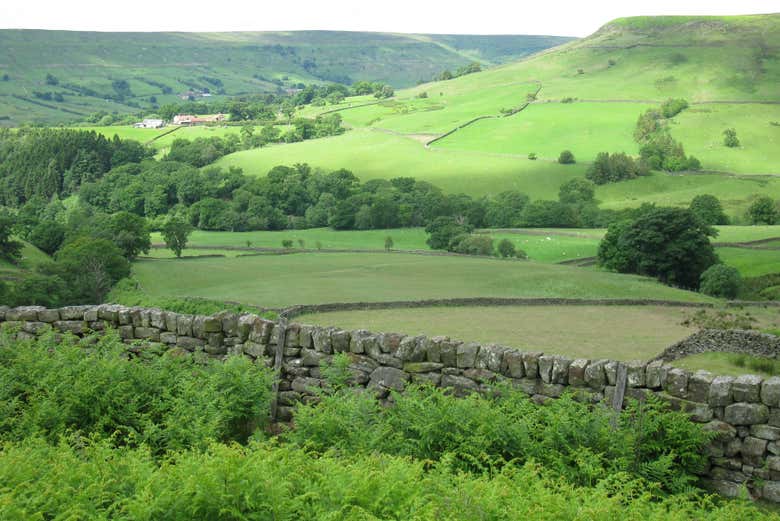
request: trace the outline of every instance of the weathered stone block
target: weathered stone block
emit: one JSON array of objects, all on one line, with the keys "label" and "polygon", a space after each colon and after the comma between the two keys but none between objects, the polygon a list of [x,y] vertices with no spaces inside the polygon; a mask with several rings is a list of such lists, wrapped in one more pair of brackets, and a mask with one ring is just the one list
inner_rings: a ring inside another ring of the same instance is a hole
[{"label": "weathered stone block", "polygon": [[441,370],[444,366],[440,363],[428,362],[408,362],[403,365],[403,371],[410,373],[426,373],[433,372]]},{"label": "weathered stone block", "polygon": [[574,386],[581,387],[586,385],[585,377],[585,371],[590,362],[588,359],[575,359],[569,366],[568,382],[570,386]]},{"label": "weathered stone block", "polygon": [[[238,320],[239,316],[233,312],[225,310],[214,315],[214,318],[220,322],[220,331],[222,332],[227,336],[238,336]],[[154,322],[154,317],[151,318]]]},{"label": "weathered stone block", "polygon": [[366,352],[364,346],[363,339],[370,336],[370,332],[363,329],[352,331],[350,336],[349,351],[356,354],[362,354]]},{"label": "weathered stone block", "polygon": [[568,381],[569,368],[572,362],[570,359],[562,357],[555,357],[553,364],[551,376],[551,383],[566,385]]},{"label": "weathered stone block", "polygon": [[[173,332],[176,333],[178,329],[177,325],[178,319],[178,314],[173,312],[168,311],[164,311],[163,313],[165,325],[163,328],[169,332]],[[245,337],[242,341],[245,341]]]},{"label": "weathered stone block", "polygon": [[703,481],[703,485],[709,490],[726,497],[735,498],[742,494],[743,486],[738,483],[726,480],[714,479],[708,479]]},{"label": "weathered stone block", "polygon": [[585,380],[587,385],[596,390],[602,390],[606,384],[606,375],[604,369],[607,362],[602,360],[592,362],[585,368]]},{"label": "weathered stone block", "polygon": [[374,389],[384,389],[402,391],[406,384],[410,379],[409,375],[398,369],[390,367],[379,367],[371,373],[368,387]]},{"label": "weathered stone block", "polygon": [[696,371],[689,379],[687,392],[689,400],[702,403],[709,403],[709,397],[711,386],[714,377],[711,372],[703,371]]},{"label": "weathered stone block", "polygon": [[286,406],[293,406],[298,403],[301,399],[301,393],[294,391],[283,391],[278,393],[278,404]]},{"label": "weathered stone block", "polygon": [[422,337],[406,337],[401,340],[399,347],[396,352],[396,356],[405,362],[422,362],[426,360],[427,354],[421,344]]},{"label": "weathered stone block", "polygon": [[760,425],[752,425],[750,428],[750,432],[751,436],[762,439],[772,441],[780,440],[780,428],[768,425],[758,424]]},{"label": "weathered stone block", "polygon": [[421,385],[431,385],[435,387],[440,386],[443,376],[439,373],[416,373],[411,375],[411,379],[413,383]]},{"label": "weathered stone block", "polygon": [[192,326],[194,317],[191,315],[178,315],[177,320],[177,333],[179,336],[183,336],[192,337]]},{"label": "weathered stone block", "polygon": [[446,340],[444,340],[439,343],[440,345],[440,353],[441,363],[446,367],[457,367],[457,350],[459,343]]},{"label": "weathered stone block", "polygon": [[543,353],[539,352],[523,352],[523,359],[525,374],[525,378],[539,378],[539,359]]},{"label": "weathered stone block", "polygon": [[528,395],[533,395],[537,394],[542,384],[541,380],[534,378],[523,378],[518,380],[514,381],[515,385]]},{"label": "weathered stone block", "polygon": [[780,407],[780,377],[775,376],[767,379],[762,382],[760,396],[763,403],[768,406],[773,407]]},{"label": "weathered stone block", "polygon": [[[380,348],[383,353],[395,354],[399,347],[401,341],[405,336],[397,333],[385,333],[381,335],[380,342]],[[436,360],[429,360],[432,361],[438,361]]]},{"label": "weathered stone block", "polygon": [[44,322],[36,321],[29,321],[23,323],[23,330],[28,333],[36,335],[39,335],[50,328],[50,324]]},{"label": "weathered stone block", "polygon": [[661,389],[663,381],[665,381],[667,368],[664,366],[662,361],[658,360],[648,363],[645,369],[645,386],[651,389]]},{"label": "weathered stone block", "polygon": [[176,346],[192,351],[202,347],[205,345],[205,341],[202,339],[186,336],[180,335],[177,337],[177,341]]},{"label": "weathered stone block", "polygon": [[[87,306],[83,313],[83,320],[89,322],[98,320],[98,306]],[[73,320],[80,320],[78,317]],[[63,320],[67,320],[66,319],[63,315]]]},{"label": "weathered stone block", "polygon": [[667,394],[659,393],[658,396],[668,402],[673,410],[679,410],[689,414],[692,421],[700,423],[705,423],[711,421],[714,417],[713,410],[706,404],[695,402],[685,399],[680,398]]},{"label": "weathered stone block", "polygon": [[480,384],[485,383],[492,383],[496,381],[500,375],[487,369],[471,368],[463,371],[463,376],[472,380]]},{"label": "weathered stone block", "polygon": [[85,320],[84,315],[86,310],[92,308],[89,306],[68,306],[59,309],[60,319],[64,321],[75,320]]},{"label": "weathered stone block", "polygon": [[709,389],[708,402],[711,406],[727,406],[733,402],[731,390],[734,378],[729,376],[718,376],[713,379]]},{"label": "weathered stone block", "polygon": [[777,503],[780,502],[780,481],[765,481],[761,489],[761,494],[763,499]]},{"label": "weathered stone block", "polygon": [[477,391],[479,387],[477,383],[472,380],[461,376],[447,375],[442,375],[441,386],[447,388],[452,388],[456,396],[464,396],[470,393]]},{"label": "weathered stone block", "polygon": [[380,353],[381,354],[372,355],[371,358],[377,361],[381,365],[395,368],[400,369],[403,367],[403,362],[398,358],[390,354]]},{"label": "weathered stone block", "polygon": [[562,395],[566,388],[564,385],[557,384],[551,383],[546,383],[542,382],[537,389],[537,393],[547,397],[558,398]]},{"label": "weathered stone block", "polygon": [[716,433],[716,437],[715,440],[723,442],[736,438],[736,429],[727,423],[717,420],[712,420],[703,426],[704,430]]},{"label": "weathered stone block", "polygon": [[480,369],[487,369],[494,372],[499,372],[501,369],[503,358],[506,348],[493,344],[489,344],[481,347],[478,353],[475,366]]},{"label": "weathered stone block", "polygon": [[540,379],[545,383],[551,383],[552,379],[552,370],[554,362],[556,357],[551,355],[541,355],[538,360],[538,370]]},{"label": "weathered stone block", "polygon": [[38,321],[38,313],[42,311],[46,311],[46,308],[39,306],[20,306],[22,307],[11,308],[6,311],[6,321]]},{"label": "weathered stone block", "polygon": [[169,344],[176,344],[177,340],[177,336],[175,332],[171,332],[165,331],[167,332],[161,332],[160,335],[160,340],[162,343]]},{"label": "weathered stone block", "polygon": [[616,385],[617,378],[617,374],[618,362],[609,360],[604,366],[604,370],[607,382],[607,385],[613,386]]},{"label": "weathered stone block", "polygon": [[307,377],[297,377],[293,379],[291,386],[293,391],[304,394],[310,394],[316,391],[317,389],[322,387],[322,381],[318,379]]},{"label": "weathered stone block", "polygon": [[626,363],[627,373],[627,385],[634,388],[645,387],[646,381],[646,365],[643,361],[634,360]]},{"label": "weathered stone block", "polygon": [[134,339],[134,329],[132,325],[122,325],[117,328],[119,335],[121,339],[126,340]]},{"label": "weathered stone block", "polygon": [[313,347],[313,341],[312,336],[313,326],[309,325],[301,325],[299,332],[299,340],[301,348],[312,349]]},{"label": "weathered stone block", "polygon": [[347,352],[349,349],[350,333],[346,331],[337,329],[331,331],[331,342],[332,348],[334,353]]},{"label": "weathered stone block", "polygon": [[287,328],[285,332],[284,345],[285,348],[300,348],[299,339],[300,329],[299,325],[295,324],[290,324]]},{"label": "weathered stone block", "polygon": [[664,388],[666,392],[673,396],[681,398],[687,398],[687,391],[688,381],[690,374],[688,372],[678,368],[673,368],[668,370],[664,384]]},{"label": "weathered stone block", "polygon": [[211,333],[222,332],[222,322],[219,316],[206,316],[197,318],[202,319],[202,327],[203,333]]},{"label": "weathered stone block", "polygon": [[58,309],[43,309],[38,312],[38,320],[42,322],[49,323],[53,323],[53,322],[61,320],[60,313]]},{"label": "weathered stone block", "polygon": [[64,332],[68,332],[72,333],[76,335],[84,335],[89,331],[89,327],[86,321],[80,320],[61,320],[53,323],[54,328],[60,331]]},{"label": "weathered stone block", "polygon": [[315,328],[312,332],[313,343],[315,350],[328,354],[333,353],[331,337],[331,330],[324,328]]},{"label": "weathered stone block", "polygon": [[763,380],[762,377],[755,375],[741,375],[734,380],[732,384],[732,395],[735,402],[761,402],[760,396],[761,386]]},{"label": "weathered stone block", "polygon": [[780,457],[776,456],[769,456],[766,460],[767,464],[767,468],[772,471],[780,472]]},{"label": "weathered stone block", "polygon": [[135,338],[149,340],[156,342],[160,340],[160,332],[158,329],[149,327],[134,327],[134,334]]},{"label": "weathered stone block", "polygon": [[162,330],[166,329],[165,320],[165,314],[162,310],[158,309],[151,310],[149,315],[150,319],[150,326]]},{"label": "weathered stone block", "polygon": [[506,366],[505,375],[514,378],[522,378],[525,376],[525,372],[523,363],[522,352],[511,350],[504,353],[504,365]]},{"label": "weathered stone block", "polygon": [[243,345],[243,352],[248,355],[258,358],[263,357],[266,353],[266,345],[247,341]]},{"label": "weathered stone block", "polygon": [[470,368],[475,366],[476,358],[480,348],[480,345],[476,343],[467,343],[457,346],[457,368]]},{"label": "weathered stone block", "polygon": [[356,370],[369,374],[379,367],[381,366],[377,361],[369,357],[361,355],[351,354],[350,357],[351,362],[350,367]]},{"label": "weathered stone block", "polygon": [[301,355],[302,362],[304,366],[312,366],[319,367],[323,360],[327,360],[330,356],[312,349],[302,349],[300,353]]},{"label": "weathered stone block", "polygon": [[132,309],[125,307],[120,307],[117,311],[117,323],[121,325],[131,325],[132,327],[133,321],[132,315],[131,313]]},{"label": "weathered stone block", "polygon": [[732,404],[725,407],[724,420],[733,425],[750,425],[767,423],[769,416],[769,410],[765,405],[761,404],[740,402]]},{"label": "weathered stone block", "polygon": [[744,456],[762,456],[766,450],[767,440],[759,439],[748,435],[743,441],[741,452]]},{"label": "weathered stone block", "polygon": [[426,359],[428,362],[441,363],[441,351],[442,337],[433,337],[430,338],[426,347],[426,351],[427,355]]}]

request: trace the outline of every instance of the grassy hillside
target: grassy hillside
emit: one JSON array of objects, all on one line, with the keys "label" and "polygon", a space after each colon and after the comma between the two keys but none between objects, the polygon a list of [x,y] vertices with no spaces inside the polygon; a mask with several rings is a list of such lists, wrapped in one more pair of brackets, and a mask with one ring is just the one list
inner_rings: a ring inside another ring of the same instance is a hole
[{"label": "grassy hillside", "polygon": [[[674,17],[621,19],[608,24],[590,37],[553,48],[526,59],[448,81],[429,83],[398,92],[393,99],[366,106],[349,98],[339,107],[345,122],[354,130],[326,141],[298,143],[242,152],[221,159],[224,164],[234,164],[261,176],[273,165],[305,161],[325,168],[348,167],[363,179],[411,175],[438,184],[449,191],[491,195],[510,188],[521,189],[535,198],[555,197],[559,185],[570,177],[581,176],[598,151],[638,153],[631,132],[640,113],[670,97],[683,97],[692,105],[669,123],[672,135],[701,160],[705,173],[696,176],[656,174],[647,178],[601,187],[596,195],[606,207],[636,206],[644,202],[684,205],[697,193],[711,193],[723,199],[729,213],[740,214],[755,194],[764,193],[780,198],[780,52],[780,14],[731,17]],[[742,145],[731,150],[721,143],[724,128],[735,128]],[[553,163],[562,149],[572,150],[579,164],[565,167]],[[423,144],[480,116],[491,116],[460,129],[426,148]],[[507,118],[503,115],[526,104],[529,93],[537,97],[527,108]],[[525,159],[532,151],[541,159],[532,162]],[[319,109],[307,108],[303,114],[313,116]]]},{"label": "grassy hillside", "polygon": [[[476,59],[485,65],[495,65],[560,44],[571,38],[540,36],[472,36],[416,35],[322,31],[214,33],[111,33],[23,30],[0,30],[0,92],[0,124],[16,124],[29,121],[53,123],[71,120],[98,110],[128,112],[151,108],[150,97],[155,96],[158,103],[174,101],[180,92],[208,89],[215,94],[235,95],[271,91],[300,82],[315,83],[330,81],[349,83],[359,80],[382,81],[400,87],[413,85],[448,68],[453,70]],[[127,80],[131,91],[122,100],[108,101],[118,94],[112,84],[116,80]],[[64,101],[43,101],[34,97],[34,91],[60,93]],[[59,79],[58,85],[46,85],[47,73]]]}]

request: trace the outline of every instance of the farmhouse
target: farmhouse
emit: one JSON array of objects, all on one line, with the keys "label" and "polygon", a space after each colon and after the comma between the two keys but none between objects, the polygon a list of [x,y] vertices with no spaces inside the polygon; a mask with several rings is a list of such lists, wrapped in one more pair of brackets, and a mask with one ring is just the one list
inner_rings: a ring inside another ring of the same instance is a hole
[{"label": "farmhouse", "polygon": [[225,119],[225,115],[220,113],[220,114],[198,116],[186,114],[179,114],[173,117],[173,125],[195,125],[205,123],[210,123],[224,121]]},{"label": "farmhouse", "polygon": [[136,128],[149,128],[154,129],[161,128],[165,126],[165,122],[161,119],[145,119],[141,122],[135,123],[134,126]]}]

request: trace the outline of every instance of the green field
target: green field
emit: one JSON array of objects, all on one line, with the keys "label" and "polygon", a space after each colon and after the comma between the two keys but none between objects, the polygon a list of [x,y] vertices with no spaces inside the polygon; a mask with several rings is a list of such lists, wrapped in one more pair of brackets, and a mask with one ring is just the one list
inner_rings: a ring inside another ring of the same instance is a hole
[{"label": "green field", "polygon": [[[517,188],[535,199],[554,198],[563,181],[584,174],[588,164],[600,151],[638,153],[631,134],[640,112],[670,97],[683,97],[696,104],[670,122],[672,132],[707,169],[732,175],[671,175],[658,173],[645,178],[599,187],[597,197],[604,208],[636,207],[644,202],[676,206],[687,205],[696,194],[709,193],[721,198],[727,213],[740,218],[756,193],[780,198],[780,177],[766,177],[755,174],[778,174],[780,128],[769,124],[780,119],[780,61],[753,52],[757,41],[773,47],[780,43],[780,15],[706,19],[692,26],[686,20],[668,20],[651,30],[653,19],[620,20],[583,39],[523,60],[455,79],[425,84],[398,92],[393,99],[368,106],[348,108],[366,100],[345,100],[340,114],[354,129],[339,137],[235,153],[222,159],[219,164],[240,166],[252,175],[262,175],[275,165],[304,161],[325,169],[348,168],[363,180],[410,175],[438,185],[448,192],[479,196]],[[480,120],[425,148],[423,142],[481,116],[499,116],[502,109],[519,108],[540,85],[537,102],[511,117]],[[722,130],[733,126],[742,140],[742,147],[732,150],[722,146]],[[563,149],[573,150],[579,164],[565,167],[552,162]],[[541,158],[535,162],[525,159],[533,151]],[[574,103],[559,103],[563,98],[574,98]],[[306,115],[315,115],[319,110],[307,109]]]},{"label": "green field", "polygon": [[505,261],[494,259],[458,257],[434,257],[406,254],[311,253],[307,254],[185,260],[142,260],[134,263],[134,273],[143,290],[151,296],[192,296],[220,300],[231,300],[264,307],[283,307],[291,305],[332,302],[414,300],[433,298],[489,297],[651,298],[691,301],[710,301],[707,297],[694,293],[670,288],[647,278],[531,262]]},{"label": "green field", "polygon": [[23,244],[21,260],[16,264],[12,264],[5,260],[0,260],[0,279],[5,278],[17,278],[22,270],[31,270],[41,264],[51,260],[48,255],[33,245],[25,241],[21,241]]},{"label": "green field", "polygon": [[717,248],[716,251],[718,255],[725,264],[735,267],[739,270],[742,276],[749,277],[753,277],[773,273],[780,273],[780,250],[769,250],[738,248]]},{"label": "green field", "polygon": [[761,362],[765,360],[744,355],[737,355],[732,353],[714,352],[708,352],[689,356],[672,362],[674,366],[689,370],[696,370],[704,368],[718,375],[729,376],[738,376],[746,374],[755,374],[767,377],[780,375],[780,372],[776,364],[766,364],[766,369],[764,370],[749,366],[750,360]]},{"label": "green field", "polygon": [[679,308],[651,306],[498,306],[494,307],[445,307],[329,312],[296,317],[295,322],[337,326],[349,330],[391,331],[413,335],[437,336],[444,335],[457,340],[500,344],[528,351],[541,351],[552,354],[561,354],[573,358],[632,360],[637,359],[646,360],[654,357],[667,347],[693,333],[693,329],[680,325],[686,311]]}]

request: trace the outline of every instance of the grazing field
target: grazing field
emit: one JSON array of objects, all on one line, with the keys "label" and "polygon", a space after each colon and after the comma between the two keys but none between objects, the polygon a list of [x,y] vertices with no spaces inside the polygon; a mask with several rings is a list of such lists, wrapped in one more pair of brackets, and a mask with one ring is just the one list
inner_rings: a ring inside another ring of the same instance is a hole
[{"label": "grazing field", "polygon": [[724,263],[737,268],[743,277],[753,277],[773,273],[780,273],[780,250],[768,250],[741,248],[717,248],[716,252]]},{"label": "grazing field", "polygon": [[184,126],[180,127],[168,126],[161,129],[152,129],[136,128],[132,126],[117,126],[75,127],[80,130],[91,130],[110,138],[116,135],[123,139],[129,139],[136,140],[142,143],[149,143],[156,151],[168,148],[175,139],[187,139],[191,140],[204,137],[223,137],[229,134],[239,135],[240,127],[234,126]]},{"label": "grazing field", "polygon": [[31,270],[40,264],[52,260],[48,255],[33,245],[25,241],[21,241],[23,244],[22,252],[22,257],[18,264],[12,264],[5,260],[0,259],[0,279],[7,277],[14,278],[18,276],[21,270]]},{"label": "grazing field", "polygon": [[767,377],[780,375],[780,366],[777,361],[750,356],[719,352],[708,352],[689,356],[672,362],[674,366],[689,370],[696,370],[704,368],[718,375],[731,376],[737,376],[747,374],[755,374]]},{"label": "grazing field", "polygon": [[493,307],[443,307],[331,312],[300,316],[294,319],[297,323],[331,325],[350,330],[390,331],[414,335],[445,335],[458,340],[500,344],[528,351],[540,351],[576,358],[632,360],[637,359],[645,360],[653,358],[668,346],[692,334],[694,329],[680,325],[686,311],[679,308],[656,306],[497,306]]},{"label": "grazing field", "polygon": [[283,307],[298,304],[334,302],[413,300],[436,298],[491,297],[648,298],[688,301],[710,301],[702,295],[668,287],[647,278],[531,262],[459,257],[435,257],[399,254],[310,253],[295,255],[281,255],[185,260],[142,260],[134,263],[134,273],[143,290],[151,296],[190,296],[221,300],[229,300],[266,307]]}]

